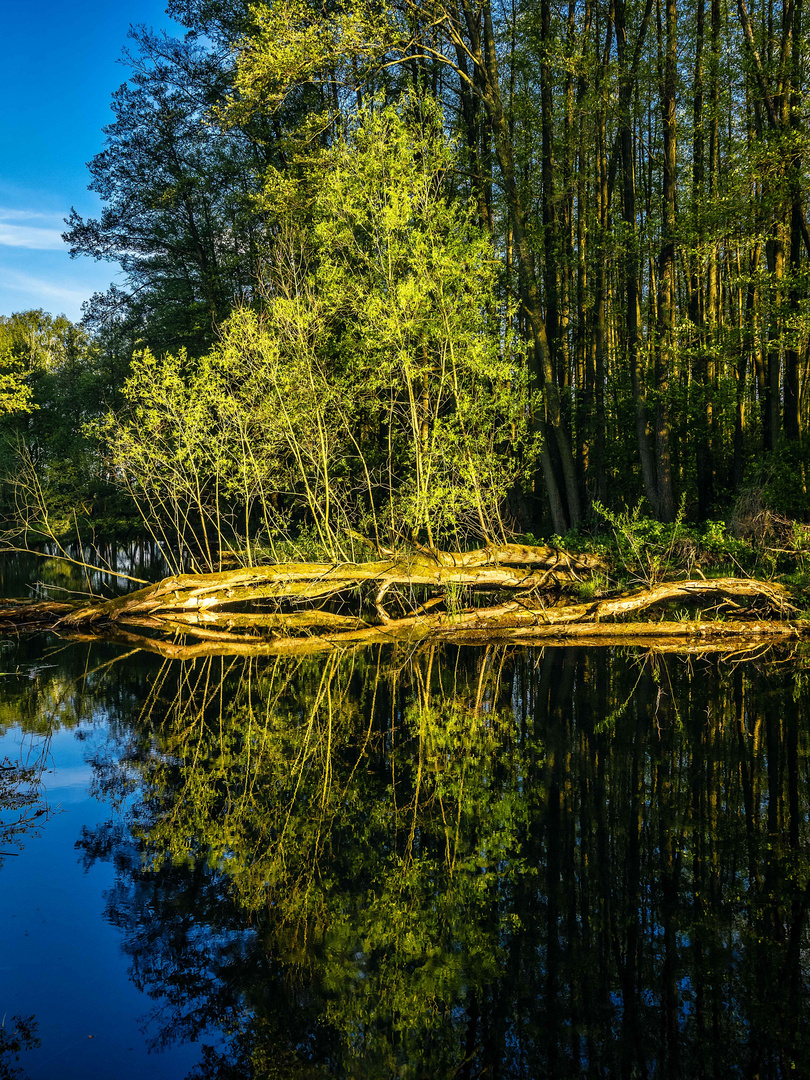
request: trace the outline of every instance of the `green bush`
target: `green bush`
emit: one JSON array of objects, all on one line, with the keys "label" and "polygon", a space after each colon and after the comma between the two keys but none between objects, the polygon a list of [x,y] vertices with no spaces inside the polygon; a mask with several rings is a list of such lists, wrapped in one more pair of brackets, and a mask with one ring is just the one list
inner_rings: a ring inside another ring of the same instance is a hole
[{"label": "green bush", "polygon": [[632,510],[613,512],[596,502],[595,509],[600,518],[610,526],[613,534],[612,554],[616,576],[652,586],[669,577],[738,572],[749,574],[755,570],[760,557],[751,543],[733,536],[722,521],[708,521],[702,526],[685,525],[683,502],[674,523],[664,523],[642,514],[642,502]]}]

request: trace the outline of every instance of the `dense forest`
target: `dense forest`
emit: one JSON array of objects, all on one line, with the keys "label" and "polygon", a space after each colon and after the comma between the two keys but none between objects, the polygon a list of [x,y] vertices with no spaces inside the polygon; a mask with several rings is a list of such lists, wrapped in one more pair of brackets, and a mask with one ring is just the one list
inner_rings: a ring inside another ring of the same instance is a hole
[{"label": "dense forest", "polygon": [[138,509],[162,534],[205,551],[300,538],[329,555],[346,555],[346,537],[366,536],[380,549],[406,540],[460,548],[519,535],[563,535],[638,504],[657,520],[724,521],[742,533],[763,510],[784,522],[809,519],[804,441],[810,416],[807,37],[802,1],[574,0],[559,6],[544,0],[391,0],[385,4],[170,0],[177,37],[133,28],[126,83],[113,94],[113,119],[88,170],[104,209],[97,220],[70,214],[65,235],[71,254],[121,264],[124,283],[89,299],[81,326],[35,311],[0,320],[0,396],[6,516],[68,525],[71,513],[114,523]]}]

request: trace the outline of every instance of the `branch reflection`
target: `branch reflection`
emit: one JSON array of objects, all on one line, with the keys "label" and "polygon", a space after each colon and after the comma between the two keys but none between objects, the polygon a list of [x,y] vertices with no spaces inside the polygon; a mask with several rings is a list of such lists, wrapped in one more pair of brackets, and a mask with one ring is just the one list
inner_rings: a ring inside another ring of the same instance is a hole
[{"label": "branch reflection", "polygon": [[783,1076],[808,1059],[808,709],[799,659],[789,667],[765,656],[747,664],[578,650],[492,648],[398,648],[327,657],[165,662],[137,722],[123,729],[117,755],[97,764],[100,787],[114,800],[130,793],[128,828],[94,830],[82,838],[86,859],[115,858],[118,873],[108,915],[122,930],[135,982],[161,1003],[162,1043],[201,1038],[209,1044],[194,1077],[361,1076],[378,1077]]}]

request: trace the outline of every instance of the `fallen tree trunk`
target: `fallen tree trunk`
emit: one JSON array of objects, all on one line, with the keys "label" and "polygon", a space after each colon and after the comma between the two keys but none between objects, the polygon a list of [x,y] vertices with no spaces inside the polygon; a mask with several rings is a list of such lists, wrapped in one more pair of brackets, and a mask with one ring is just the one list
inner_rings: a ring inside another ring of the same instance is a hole
[{"label": "fallen tree trunk", "polygon": [[0,629],[12,630],[19,629],[46,629],[52,627],[63,617],[76,612],[76,604],[67,602],[40,601],[34,602],[22,600],[6,599],[0,601]]},{"label": "fallen tree trunk", "polygon": [[[241,650],[304,651],[402,639],[483,640],[488,639],[545,640],[555,637],[594,641],[638,636],[640,624],[626,621],[665,604],[695,604],[729,616],[725,621],[701,619],[643,623],[646,637],[660,637],[652,627],[665,626],[667,638],[748,637],[799,635],[802,628],[786,620],[793,610],[788,591],[781,585],[749,579],[727,578],[673,581],[588,601],[572,602],[563,590],[603,565],[597,555],[570,555],[555,548],[507,545],[464,553],[423,551],[371,562],[339,564],[311,563],[280,564],[199,575],[176,575],[116,599],[86,603],[0,603],[0,626],[48,627],[100,636],[133,636],[140,639],[193,638],[212,651],[216,645],[232,652]],[[452,596],[458,586],[476,594],[497,592],[499,602],[453,610]],[[393,617],[384,605],[387,594],[407,589],[410,606],[401,617]]]},{"label": "fallen tree trunk", "polygon": [[[601,624],[585,623],[568,626],[521,628],[508,631],[466,630],[424,635],[424,639],[459,644],[509,643],[540,646],[568,644],[583,647],[633,646],[661,653],[698,654],[716,653],[749,656],[779,642],[795,641],[799,637],[796,627],[786,622],[679,622],[663,621],[625,624]],[[168,659],[191,659],[214,656],[304,656],[338,651],[346,652],[375,645],[403,643],[410,644],[423,639],[414,635],[392,634],[388,627],[368,628],[368,633],[264,638],[214,634],[210,636],[184,635],[181,639],[151,636],[137,631],[137,627],[118,627],[108,628],[103,637],[131,648],[154,653]],[[77,630],[69,636],[78,640],[97,641],[100,634]]]},{"label": "fallen tree trunk", "polygon": [[[749,579],[720,578],[670,582],[613,597],[571,604],[548,604],[539,596],[521,597],[499,605],[433,614],[422,612],[394,620],[385,619],[385,630],[390,633],[415,626],[434,630],[450,627],[454,630],[488,628],[514,629],[523,626],[557,626],[588,622],[597,624],[605,620],[615,621],[665,602],[700,600],[733,608],[742,600],[764,600],[775,613],[786,615],[792,610],[785,586]],[[322,610],[296,613],[251,614],[215,609],[233,602],[232,593],[212,594],[207,587],[202,598],[194,589],[188,594],[163,592],[143,599],[136,594],[112,602],[71,612],[62,619],[63,624],[72,626],[107,619],[112,622],[135,621],[148,625],[170,624],[183,627],[219,626],[227,629],[255,626],[278,628],[321,627],[346,630],[358,624],[369,625],[356,616],[346,616]],[[263,588],[259,587],[256,592],[265,597]],[[247,598],[240,589],[240,599]]]},{"label": "fallen tree trunk", "polygon": [[102,619],[154,615],[168,616],[183,612],[201,612],[260,601],[275,601],[295,604],[332,598],[339,594],[372,586],[376,613],[383,622],[390,617],[383,607],[384,596],[394,586],[445,588],[464,585],[476,590],[518,590],[525,593],[577,580],[577,574],[590,573],[604,564],[595,555],[570,555],[555,548],[504,545],[466,553],[431,552],[419,551],[387,560],[358,563],[300,563],[280,564],[199,575],[177,575],[117,599],[83,607],[65,618],[70,625]]}]

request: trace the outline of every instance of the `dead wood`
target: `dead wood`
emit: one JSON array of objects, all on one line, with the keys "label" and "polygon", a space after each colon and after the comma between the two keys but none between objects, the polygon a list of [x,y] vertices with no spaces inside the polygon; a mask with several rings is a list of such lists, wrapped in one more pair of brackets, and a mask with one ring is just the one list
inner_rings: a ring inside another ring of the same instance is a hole
[{"label": "dead wood", "polygon": [[40,627],[46,628],[53,625],[59,619],[74,612],[76,606],[68,602],[39,601],[33,602],[21,600],[6,599],[0,601],[0,630],[14,630],[22,627],[32,629]]},{"label": "dead wood", "polygon": [[[64,631],[141,641],[174,638],[172,649],[200,648],[230,652],[305,652],[387,641],[433,638],[454,641],[575,639],[588,643],[639,639],[715,640],[800,635],[800,626],[786,621],[793,611],[788,592],[782,585],[749,579],[726,578],[674,581],[589,601],[570,602],[560,588],[602,564],[596,555],[571,556],[554,548],[506,545],[462,554],[421,550],[383,560],[346,564],[294,563],[239,569],[201,575],[176,575],[113,600],[86,603],[0,603],[0,625],[37,628],[50,625]],[[662,604],[695,604],[733,616],[725,621],[627,622]],[[454,611],[445,599],[454,586],[465,586],[475,593],[496,592],[499,602]],[[395,592],[413,597],[405,614],[395,617],[382,605]]]},{"label": "dead wood", "polygon": [[413,644],[424,639],[441,640],[458,644],[488,644],[496,642],[544,646],[568,644],[587,647],[630,646],[660,653],[745,655],[761,650],[777,641],[797,640],[797,627],[785,622],[761,621],[725,623],[664,621],[624,624],[583,623],[572,626],[543,626],[519,628],[501,632],[484,629],[417,635],[392,634],[388,627],[370,628],[369,632],[291,637],[263,638],[215,634],[200,637],[196,634],[186,634],[178,638],[156,637],[140,632],[131,624],[107,628],[103,635],[85,630],[70,633],[71,638],[89,641],[104,639],[153,653],[168,659],[190,659],[215,656],[304,656],[335,652],[349,652],[374,644]]},{"label": "dead wood", "polygon": [[181,612],[214,610],[262,601],[297,603],[324,600],[371,585],[374,590],[376,610],[383,621],[390,617],[381,606],[383,598],[393,586],[446,588],[450,586],[466,586],[476,590],[518,590],[525,593],[570,583],[577,573],[587,573],[602,564],[595,555],[570,556],[553,548],[507,545],[468,553],[417,552],[391,560],[341,564],[307,563],[281,564],[198,575],[177,575],[117,599],[76,609],[64,621],[71,625],[103,619],[117,620],[134,615],[160,614],[166,616]]}]

